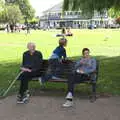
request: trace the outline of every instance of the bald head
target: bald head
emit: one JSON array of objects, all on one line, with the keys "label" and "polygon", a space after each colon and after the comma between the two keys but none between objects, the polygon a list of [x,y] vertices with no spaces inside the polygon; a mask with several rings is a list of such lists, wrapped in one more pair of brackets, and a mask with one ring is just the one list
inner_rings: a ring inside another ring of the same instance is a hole
[{"label": "bald head", "polygon": [[27,45],[27,47],[30,52],[34,52],[36,48],[36,47],[35,43],[29,42]]}]

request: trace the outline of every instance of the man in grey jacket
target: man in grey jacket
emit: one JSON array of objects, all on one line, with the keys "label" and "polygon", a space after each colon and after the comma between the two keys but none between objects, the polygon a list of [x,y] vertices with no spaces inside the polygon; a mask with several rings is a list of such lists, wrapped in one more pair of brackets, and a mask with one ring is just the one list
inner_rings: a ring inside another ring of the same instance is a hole
[{"label": "man in grey jacket", "polygon": [[[63,103],[63,107],[69,107],[73,105],[73,100],[74,88],[74,84],[83,82],[84,81],[88,79],[89,76],[90,78],[90,74],[94,72],[95,70],[96,72],[96,60],[89,55],[90,51],[88,48],[84,48],[82,51],[83,57],[79,60],[77,61],[74,68],[74,72],[73,72],[69,75],[68,82],[68,93],[66,97],[66,101],[64,105]],[[92,80],[96,80],[96,78],[95,78],[96,76],[93,76]]]}]

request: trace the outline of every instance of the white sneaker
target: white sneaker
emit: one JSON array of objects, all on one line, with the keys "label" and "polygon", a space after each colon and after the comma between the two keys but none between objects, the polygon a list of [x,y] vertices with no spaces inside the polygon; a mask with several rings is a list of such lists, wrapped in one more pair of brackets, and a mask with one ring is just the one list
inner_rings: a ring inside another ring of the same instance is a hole
[{"label": "white sneaker", "polygon": [[67,97],[66,95],[66,99],[73,99],[73,96],[71,92],[68,92]]},{"label": "white sneaker", "polygon": [[73,106],[73,102],[68,100],[61,106],[66,107],[72,107]]},{"label": "white sneaker", "polygon": [[26,97],[22,98],[17,100],[17,104],[23,104],[27,102],[28,100],[28,98]]},{"label": "white sneaker", "polygon": [[24,104],[24,101],[22,100],[17,100],[17,104]]}]

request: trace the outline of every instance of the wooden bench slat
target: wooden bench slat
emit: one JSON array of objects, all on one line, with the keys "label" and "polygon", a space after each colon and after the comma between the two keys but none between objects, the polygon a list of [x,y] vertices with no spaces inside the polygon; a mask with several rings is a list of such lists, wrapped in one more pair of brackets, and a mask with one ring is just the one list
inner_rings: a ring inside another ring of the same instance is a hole
[{"label": "wooden bench slat", "polygon": [[[48,81],[46,82],[50,82],[63,83],[67,83],[67,79],[61,79],[63,78],[59,79],[51,79]],[[89,80],[87,80],[85,81],[80,83],[90,83],[92,81]],[[35,81],[38,81],[39,79],[39,77],[34,78],[31,80]]]},{"label": "wooden bench slat", "polygon": [[[67,79],[61,79],[63,78],[59,79],[51,79],[48,81],[46,82],[67,82]],[[42,77],[36,77],[31,79],[34,81],[40,80],[38,79]]]},{"label": "wooden bench slat", "polygon": [[57,80],[55,79],[51,79],[47,82],[67,82],[67,79],[61,79]]}]

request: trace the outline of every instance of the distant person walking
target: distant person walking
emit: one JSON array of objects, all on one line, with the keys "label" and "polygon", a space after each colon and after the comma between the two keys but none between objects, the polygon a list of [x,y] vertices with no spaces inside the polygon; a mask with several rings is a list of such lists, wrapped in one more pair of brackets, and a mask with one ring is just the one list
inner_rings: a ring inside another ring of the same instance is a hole
[{"label": "distant person walking", "polygon": [[10,32],[9,25],[8,23],[6,26],[7,33],[9,33]]},{"label": "distant person walking", "polygon": [[10,29],[12,34],[14,31],[14,25],[12,24],[10,24]]},{"label": "distant person walking", "polygon": [[27,34],[30,34],[30,26],[31,25],[27,24]]}]

